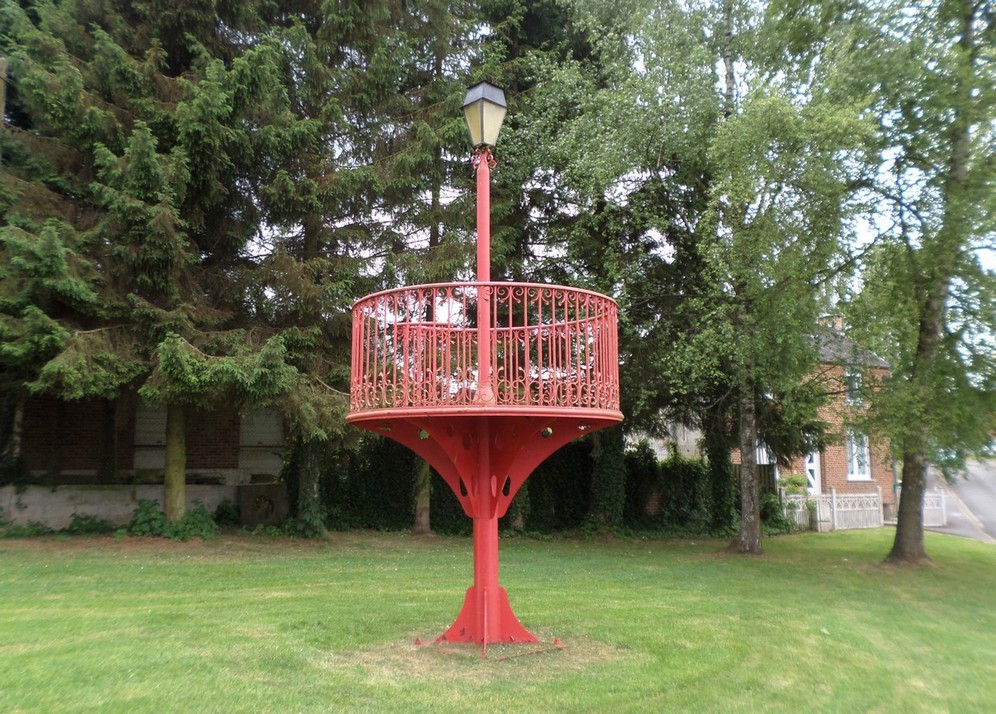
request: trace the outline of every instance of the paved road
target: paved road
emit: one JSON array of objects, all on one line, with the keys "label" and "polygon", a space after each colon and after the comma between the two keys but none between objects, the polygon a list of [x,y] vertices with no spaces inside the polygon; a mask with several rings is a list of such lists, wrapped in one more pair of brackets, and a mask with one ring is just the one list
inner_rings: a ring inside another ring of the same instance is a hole
[{"label": "paved road", "polygon": [[942,479],[931,479],[932,484],[941,484],[948,493],[947,506],[948,526],[941,528],[930,528],[929,530],[974,538],[987,542],[996,544],[996,459],[980,462],[968,463],[966,478],[959,478],[950,484],[943,484]]}]

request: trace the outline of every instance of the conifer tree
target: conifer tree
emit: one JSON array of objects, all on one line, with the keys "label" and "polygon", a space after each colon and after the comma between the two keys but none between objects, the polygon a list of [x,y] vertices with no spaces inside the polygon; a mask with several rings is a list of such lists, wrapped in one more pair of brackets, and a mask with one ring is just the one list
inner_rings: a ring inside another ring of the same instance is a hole
[{"label": "conifer tree", "polygon": [[[451,281],[468,274],[473,248],[470,229],[472,190],[472,175],[469,169],[466,130],[459,108],[468,78],[455,70],[470,61],[475,45],[470,39],[476,27],[471,18],[460,17],[461,4],[446,0],[428,0],[395,21],[406,50],[400,57],[403,103],[398,104],[398,129],[387,143],[388,153],[382,160],[391,177],[387,190],[394,226],[393,246],[384,275],[410,283]],[[415,476],[414,534],[431,532],[431,493],[434,480],[429,462],[420,461]]]},{"label": "conifer tree", "polygon": [[268,235],[255,254],[250,293],[250,313],[286,338],[291,360],[304,376],[303,386],[282,403],[293,435],[299,483],[296,516],[302,533],[317,534],[324,530],[320,493],[321,465],[352,438],[354,432],[342,429],[348,387],[350,306],[360,295],[404,283],[451,279],[464,270],[469,252],[463,220],[451,219],[457,209],[443,201],[442,191],[451,183],[455,162],[452,145],[464,145],[459,105],[463,84],[454,76],[462,24],[446,1],[428,0],[402,5],[385,1],[342,7],[335,14],[319,3],[291,2],[272,20],[270,33],[283,52],[279,68],[288,99],[279,134],[286,146],[260,176],[259,203]]},{"label": "conifer tree", "polygon": [[4,275],[3,328],[8,335],[2,357],[23,365],[15,389],[50,393],[65,399],[96,397],[114,399],[141,386],[143,395],[168,405],[166,512],[171,522],[184,515],[182,416],[189,406],[211,407],[224,397],[243,407],[269,402],[292,387],[297,371],[285,364],[282,340],[250,330],[234,281],[247,243],[259,230],[252,187],[259,153],[266,148],[260,110],[280,99],[269,46],[247,47],[245,43],[263,25],[254,5],[214,6],[180,0],[166,12],[155,3],[62,4],[8,3],[0,13],[0,38],[11,65],[8,113],[13,125],[4,135],[2,261]]}]

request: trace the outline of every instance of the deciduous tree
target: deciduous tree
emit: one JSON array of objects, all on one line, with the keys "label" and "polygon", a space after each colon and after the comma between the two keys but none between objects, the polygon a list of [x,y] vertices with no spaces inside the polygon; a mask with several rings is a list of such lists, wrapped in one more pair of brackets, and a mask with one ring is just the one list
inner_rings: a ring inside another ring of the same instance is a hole
[{"label": "deciduous tree", "polygon": [[889,561],[916,562],[926,558],[923,537],[923,500],[928,466],[934,465],[948,471],[989,447],[996,424],[996,276],[981,260],[984,250],[992,251],[996,228],[993,218],[996,192],[996,140],[993,135],[996,79],[996,30],[991,5],[973,0],[942,0],[912,6],[905,3],[887,4],[874,19],[881,31],[863,65],[855,68],[862,78],[871,78],[875,113],[879,123],[881,170],[869,185],[876,212],[870,228],[874,240],[862,258],[862,287],[849,306],[854,336],[891,362],[892,374],[872,395],[872,425],[892,440],[893,450],[902,465],[902,489],[896,534]]}]

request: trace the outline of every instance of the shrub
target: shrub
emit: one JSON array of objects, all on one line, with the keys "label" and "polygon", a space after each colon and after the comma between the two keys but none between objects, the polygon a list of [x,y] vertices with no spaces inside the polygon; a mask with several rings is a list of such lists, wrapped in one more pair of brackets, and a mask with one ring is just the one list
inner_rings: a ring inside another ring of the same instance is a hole
[{"label": "shrub", "polygon": [[526,514],[526,530],[532,533],[548,533],[579,528],[584,524],[590,509],[594,463],[592,455],[593,439],[589,436],[572,442],[555,452],[536,468],[528,483],[529,510]]},{"label": "shrub", "polygon": [[241,517],[239,507],[230,500],[226,498],[219,504],[214,513],[214,519],[218,526],[234,526],[239,524]]},{"label": "shrub", "polygon": [[167,539],[184,541],[197,537],[207,539],[217,535],[218,526],[203,504],[195,500],[194,506],[182,519],[175,523],[167,523],[163,533]]},{"label": "shrub", "polygon": [[159,537],[163,536],[166,528],[166,519],[157,502],[150,500],[143,499],[139,500],[128,529],[131,535],[140,536]]},{"label": "shrub", "polygon": [[46,525],[36,521],[29,521],[27,525],[23,525],[8,523],[4,526],[0,527],[0,537],[9,538],[19,538],[51,535],[56,532]]},{"label": "shrub", "polygon": [[54,533],[53,529],[40,522],[31,521],[26,525],[20,525],[13,522],[7,517],[2,507],[0,507],[0,538],[16,538],[49,535]]},{"label": "shrub", "polygon": [[646,440],[642,441],[626,454],[626,467],[627,471],[625,516],[627,524],[636,528],[653,526],[656,518],[647,511],[655,494],[659,499],[661,484],[661,471],[660,464],[655,453]]},{"label": "shrub", "polygon": [[258,525],[253,528],[243,527],[239,530],[239,535],[245,537],[252,536],[269,537],[273,538],[282,537],[289,535],[294,536],[294,533],[286,531],[293,530],[295,521],[290,520],[285,528],[272,525]]},{"label": "shrub", "polygon": [[762,525],[766,533],[776,534],[779,533],[789,533],[793,528],[793,523],[785,516],[781,501],[776,494],[765,493],[761,495],[761,515]]},{"label": "shrub", "polygon": [[807,487],[807,480],[804,475],[796,473],[792,473],[780,477],[778,483],[780,487],[784,488],[786,493],[791,494],[802,494],[806,493]]},{"label": "shrub", "polygon": [[81,514],[74,512],[71,516],[71,521],[69,525],[65,530],[67,533],[75,535],[100,534],[112,533],[117,529],[110,521],[90,514]]},{"label": "shrub", "polygon": [[700,460],[686,459],[677,454],[673,455],[661,463],[661,476],[664,526],[668,529],[691,532],[707,532],[709,525],[709,496],[710,476],[708,466]]},{"label": "shrub", "polygon": [[218,526],[201,501],[194,501],[194,506],[182,519],[175,523],[168,523],[157,502],[149,500],[140,500],[134,513],[129,529],[130,535],[157,537],[163,537],[173,540],[185,541],[195,537],[209,538],[217,534]]},{"label": "shrub", "polygon": [[594,463],[591,482],[591,500],[585,526],[596,531],[617,528],[623,525],[626,497],[626,482],[627,478],[623,432],[620,425],[594,435],[596,448],[594,452]]}]

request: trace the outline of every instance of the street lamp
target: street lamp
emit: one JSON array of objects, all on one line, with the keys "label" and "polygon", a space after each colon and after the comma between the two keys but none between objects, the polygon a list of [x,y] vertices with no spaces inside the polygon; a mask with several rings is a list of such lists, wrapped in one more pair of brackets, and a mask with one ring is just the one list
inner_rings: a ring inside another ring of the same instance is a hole
[{"label": "street lamp", "polygon": [[501,89],[487,82],[479,82],[469,88],[463,104],[464,115],[475,151],[472,157],[472,164],[476,170],[477,204],[477,253],[478,382],[477,401],[483,405],[494,404],[495,400],[492,377],[490,331],[491,319],[490,253],[490,169],[496,165],[490,149],[497,141],[499,131],[507,110],[504,93]]},{"label": "street lamp", "polygon": [[469,88],[464,101],[463,110],[473,146],[477,148],[484,146],[495,147],[501,126],[507,110],[507,106],[503,90],[498,87],[487,82],[482,81]]}]

